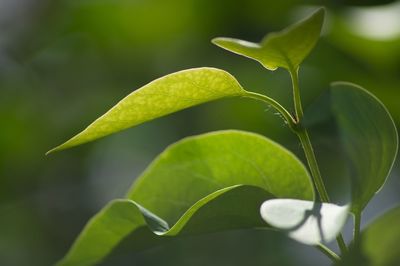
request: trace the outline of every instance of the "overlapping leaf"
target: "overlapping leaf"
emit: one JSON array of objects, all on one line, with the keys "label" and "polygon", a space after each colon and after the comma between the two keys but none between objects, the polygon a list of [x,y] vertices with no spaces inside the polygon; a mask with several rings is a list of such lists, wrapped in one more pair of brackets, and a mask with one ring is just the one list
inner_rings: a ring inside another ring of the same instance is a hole
[{"label": "overlapping leaf", "polygon": [[186,108],[206,102],[226,97],[239,96],[246,93],[234,77],[228,73],[220,69],[204,67],[185,70],[170,74],[155,80],[130,94],[123,99],[107,112],[91,124],[84,130],[66,142],[48,152],[51,152],[68,148],[82,144],[148,121]]},{"label": "overlapping leaf", "polygon": [[[287,197],[311,200],[313,196],[309,175],[303,164],[291,153],[279,145],[257,134],[238,131],[223,131],[187,138],[168,148],[156,159],[136,182],[128,194],[128,199],[114,201],[107,206],[88,223],[69,252],[59,265],[92,265],[100,261],[125,237],[144,227],[159,235],[187,235],[239,228],[251,228],[265,225],[259,214],[259,207],[264,200],[276,197]],[[139,247],[148,242],[143,235],[137,242]]]},{"label": "overlapping leaf", "polygon": [[324,9],[320,8],[308,18],[279,32],[266,35],[260,43],[254,43],[242,40],[230,38],[216,38],[212,40],[213,43],[229,51],[255,60],[262,64],[266,69],[273,70],[282,67],[292,71],[296,69],[313,48],[319,38],[324,18]]},{"label": "overlapping leaf", "polygon": [[359,86],[350,83],[342,82],[335,82],[332,86],[328,93],[317,102],[314,107],[306,112],[305,121],[306,124],[322,122],[332,115],[334,119],[342,146],[347,157],[348,170],[351,181],[352,199],[352,211],[358,213],[362,211],[371,199],[380,189],[384,184],[390,172],[396,156],[398,147],[398,137],[395,125],[389,113],[382,103],[373,95]]}]

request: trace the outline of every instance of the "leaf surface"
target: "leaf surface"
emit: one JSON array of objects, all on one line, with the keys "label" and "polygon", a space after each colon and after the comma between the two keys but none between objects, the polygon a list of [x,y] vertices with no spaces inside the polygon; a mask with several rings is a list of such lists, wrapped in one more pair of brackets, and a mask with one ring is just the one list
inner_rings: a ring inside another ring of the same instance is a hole
[{"label": "leaf surface", "polygon": [[396,128],[393,120],[384,105],[372,94],[360,87],[349,83],[345,83],[341,82],[332,84],[332,107],[343,144],[345,150],[351,163],[350,168],[350,172],[352,180],[352,198],[353,210],[358,211],[362,211],[370,200],[381,188],[384,184],[390,172],[395,160],[398,148],[398,137]]},{"label": "leaf surface", "polygon": [[318,243],[327,242],[334,240],[341,230],[345,223],[348,215],[348,206],[340,206],[329,203],[320,203],[309,201],[290,199],[272,199],[264,202],[262,205],[260,210],[262,218],[270,225],[286,232],[289,237],[304,244],[311,245],[317,245]]},{"label": "leaf surface", "polygon": [[[351,181],[352,212],[361,212],[374,195],[379,191],[384,184],[390,172],[396,157],[398,146],[398,137],[395,125],[388,111],[382,103],[373,95],[364,89],[357,85],[345,82],[337,82],[332,84],[328,94],[323,97],[310,109],[305,113],[305,124],[308,126],[313,123],[322,123],[326,120],[335,123],[338,137],[346,157],[341,159],[347,164],[348,174]],[[331,116],[334,120],[329,120]]]},{"label": "leaf surface", "polygon": [[277,197],[289,197],[303,199],[313,199],[311,182],[306,168],[295,156],[280,145],[258,134],[233,130],[225,130],[186,138],[172,145],[159,155],[144,173],[136,181],[128,194],[128,198],[138,202],[170,223],[176,221],[186,209],[193,205],[197,200],[217,190],[233,185],[242,184],[260,187]]},{"label": "leaf surface", "polygon": [[352,246],[349,253],[339,265],[357,265],[380,266],[389,266],[400,265],[400,254],[398,251],[398,246],[400,242],[400,227],[398,226],[400,219],[400,206],[397,206],[379,217],[364,229],[361,234],[361,244]]},{"label": "leaf surface", "polygon": [[306,19],[288,27],[282,31],[266,35],[260,43],[254,43],[242,40],[230,38],[216,38],[212,40],[213,43],[222,48],[232,52],[255,60],[262,64],[266,69],[275,70],[279,67],[285,68],[291,71],[296,69],[304,59],[311,51],[319,38],[324,18],[324,9],[320,8],[314,13]]},{"label": "leaf surface", "polygon": [[[266,227],[259,214],[259,207],[264,200],[282,196],[303,199],[313,199],[313,194],[309,175],[303,164],[290,152],[281,146],[258,134],[229,130],[186,138],[167,148],[147,169],[137,180],[129,192],[126,199],[113,201],[95,216],[86,226],[68,253],[59,265],[92,265],[102,260],[123,238],[145,227],[160,236],[189,235],[243,228]],[[143,248],[149,241],[149,234],[143,234],[137,240],[136,248]]]},{"label": "leaf surface", "polygon": [[204,67],[185,70],[170,74],[153,81],[128,95],[107,112],[92,123],[84,130],[66,142],[51,150],[47,153],[72,147],[88,142],[142,123],[177,111],[206,102],[215,100],[220,98],[238,96],[245,94],[244,90],[234,77],[228,73],[220,69]]}]

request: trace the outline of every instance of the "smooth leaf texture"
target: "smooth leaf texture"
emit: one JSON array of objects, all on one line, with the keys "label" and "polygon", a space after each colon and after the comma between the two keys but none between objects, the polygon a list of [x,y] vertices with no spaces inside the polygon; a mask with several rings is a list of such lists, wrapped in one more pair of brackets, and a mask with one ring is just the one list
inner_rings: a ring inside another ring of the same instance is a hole
[{"label": "smooth leaf texture", "polygon": [[364,229],[361,234],[361,243],[356,246],[352,246],[349,253],[339,265],[355,265],[378,266],[391,266],[400,265],[400,255],[398,246],[400,242],[400,229],[399,225],[400,217],[400,206],[397,206],[378,218]]},{"label": "smooth leaf texture", "polygon": [[170,74],[153,81],[128,95],[102,116],[96,120],[80,133],[61,145],[49,151],[48,153],[76,146],[105,136],[145,122],[180,110],[206,102],[226,97],[239,96],[246,93],[234,77],[228,73],[220,69],[204,67],[185,70]]},{"label": "smooth leaf texture", "polygon": [[392,118],[383,104],[373,95],[364,89],[356,85],[345,82],[337,82],[332,84],[331,88],[328,93],[317,102],[314,107],[308,110],[305,115],[305,124],[308,126],[313,123],[320,123],[333,116],[339,136],[339,138],[347,158],[344,158],[348,166],[348,170],[351,181],[352,199],[352,211],[358,213],[362,211],[371,199],[380,189],[384,184],[391,170],[393,164],[395,160],[398,148],[398,137],[396,128]]},{"label": "smooth leaf texture", "polygon": [[[64,259],[57,264],[58,266],[77,265],[81,266],[86,265],[93,265],[99,262],[123,239],[128,235],[143,227],[147,227],[155,234],[162,236],[189,235],[212,232],[229,229],[258,227],[263,226],[263,221],[253,213],[257,213],[258,207],[265,198],[269,198],[272,196],[264,190],[256,187],[238,185],[219,190],[198,201],[182,215],[178,221],[170,228],[166,222],[141,206],[132,200],[124,199],[115,200],[109,203],[104,209],[91,219]],[[137,241],[142,241],[144,245],[137,244],[132,251],[139,250],[143,247],[146,247],[149,240],[145,239],[137,239]]]},{"label": "smooth leaf texture", "polygon": [[[279,145],[260,135],[240,131],[228,130],[189,137],[169,147],[155,160],[135,183],[128,194],[128,199],[115,201],[107,206],[88,223],[65,258],[59,265],[91,265],[102,260],[123,238],[146,226],[157,235],[188,235],[240,228],[266,227],[259,214],[259,206],[267,199],[277,197],[287,197],[312,200],[313,193],[309,175],[303,164],[291,153]],[[148,240],[145,235],[137,239],[138,247],[147,244]]]},{"label": "smooth leaf texture", "polygon": [[262,64],[266,69],[275,70],[279,67],[282,67],[292,71],[296,69],[313,48],[319,38],[324,18],[324,9],[320,8],[308,18],[279,32],[266,35],[260,43],[254,43],[237,39],[229,38],[216,38],[211,41],[222,48],[232,52],[255,60]]},{"label": "smooth leaf texture", "polygon": [[341,83],[333,83],[331,92],[332,102],[332,108],[345,150],[351,162],[350,171],[352,179],[352,207],[355,212],[361,212],[370,200],[380,189],[384,184],[390,172],[395,160],[398,148],[398,137],[396,128],[392,118],[383,104],[372,94],[360,87],[349,83]]},{"label": "smooth leaf texture", "polygon": [[329,203],[320,203],[309,201],[290,199],[271,199],[262,204],[260,211],[262,218],[270,225],[286,232],[289,237],[302,243],[309,245],[317,245],[318,243],[327,242],[334,240],[341,230],[347,219],[349,207],[347,206],[340,206]]},{"label": "smooth leaf texture", "polygon": [[[311,182],[305,167],[295,156],[280,145],[260,135],[241,131],[229,130],[210,133],[184,139],[171,146],[162,153],[137,180],[128,194],[128,198],[138,202],[164,219],[169,223],[176,221],[182,213],[199,199],[219,189],[233,185],[242,184],[260,187],[277,197],[290,197],[302,199],[313,199]],[[160,195],[166,195],[165,199]],[[168,204],[164,201],[168,200]]]}]

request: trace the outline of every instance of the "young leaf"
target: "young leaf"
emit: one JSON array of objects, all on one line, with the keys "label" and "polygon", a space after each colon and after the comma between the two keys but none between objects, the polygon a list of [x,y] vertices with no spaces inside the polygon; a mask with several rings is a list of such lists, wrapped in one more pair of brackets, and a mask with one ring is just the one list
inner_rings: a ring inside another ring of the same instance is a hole
[{"label": "young leaf", "polygon": [[397,206],[375,220],[362,231],[360,238],[361,242],[352,246],[348,255],[344,257],[343,261],[339,265],[359,265],[382,266],[387,266],[400,265],[400,254],[398,251],[398,245],[400,242],[400,227],[398,226],[400,219],[400,206]]},{"label": "young leaf", "polygon": [[213,68],[194,68],[173,73],[160,78],[148,84],[133,92],[123,99],[107,112],[91,124],[84,130],[66,142],[48,152],[48,153],[76,146],[145,122],[195,105],[221,98],[244,95],[245,91],[234,77],[228,73],[222,70]]},{"label": "young leaf", "polygon": [[254,43],[237,39],[229,38],[216,38],[211,41],[222,48],[232,52],[255,60],[262,64],[266,69],[275,70],[279,67],[282,67],[292,71],[296,69],[313,48],[319,38],[324,18],[324,9],[320,8],[308,18],[279,32],[266,35],[260,43]]},{"label": "young leaf", "polygon": [[357,213],[362,211],[373,196],[378,192],[385,182],[390,172],[396,157],[398,146],[398,137],[396,128],[392,118],[383,104],[373,95],[359,86],[353,84],[341,82],[332,83],[331,96],[331,106],[345,151],[350,161],[350,171],[352,183],[352,210]]},{"label": "young leaf", "polygon": [[271,199],[263,203],[260,210],[262,218],[270,225],[286,232],[289,237],[307,245],[316,245],[323,242],[330,242],[338,235],[345,223],[348,215],[348,206],[340,206],[329,203],[320,203],[309,201],[289,199]]},{"label": "young leaf", "polygon": [[[291,153],[281,146],[258,134],[229,130],[200,135],[184,139],[166,149],[137,180],[128,194],[128,199],[122,203],[118,201],[109,205],[89,222],[69,252],[60,265],[91,265],[101,260],[126,236],[135,232],[140,228],[147,226],[158,235],[187,235],[239,228],[250,228],[263,226],[258,210],[262,202],[269,198],[278,197],[287,197],[303,199],[313,199],[313,193],[308,172],[302,163]],[[137,243],[147,243],[148,239],[142,237],[137,239]],[[108,234],[112,234],[111,241],[106,241]],[[115,205],[126,207],[112,207]]]}]

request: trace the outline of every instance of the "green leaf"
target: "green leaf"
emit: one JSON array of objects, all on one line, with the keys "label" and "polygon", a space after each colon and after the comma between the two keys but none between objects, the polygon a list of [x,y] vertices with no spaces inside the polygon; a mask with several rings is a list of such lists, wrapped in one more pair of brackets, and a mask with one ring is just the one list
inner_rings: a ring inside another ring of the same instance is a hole
[{"label": "green leaf", "polygon": [[[100,212],[90,220],[66,256],[57,264],[58,266],[77,265],[83,266],[96,264],[112,251],[112,249],[128,235],[143,227],[147,227],[155,234],[160,236],[191,235],[231,229],[259,227],[263,226],[263,221],[253,213],[257,213],[258,207],[264,199],[272,196],[264,190],[256,187],[239,185],[225,188],[217,191],[201,199],[185,212],[175,224],[170,228],[166,222],[149,211],[134,201],[127,199],[120,199],[112,201]],[[151,239],[149,234],[144,234],[141,239],[136,240],[144,243],[142,245],[138,244],[132,251],[139,250],[147,245]]]},{"label": "green leaf", "polygon": [[[398,134],[393,120],[385,107],[374,95],[357,85],[345,82],[337,82],[332,84],[330,89],[314,103],[311,107],[307,109],[302,123],[307,127],[318,126],[322,128],[330,128],[329,134],[330,142],[338,141],[338,144],[332,144],[336,147],[330,151],[335,153],[337,158],[333,161],[328,161],[324,164],[334,165],[330,169],[346,168],[342,173],[337,173],[344,176],[351,182],[352,212],[359,214],[384,184],[395,160],[398,148]],[[338,151],[337,146],[341,146],[342,150]]]},{"label": "green leaf", "polygon": [[107,112],[91,124],[84,130],[66,142],[48,152],[48,153],[76,146],[105,136],[145,122],[195,105],[221,98],[244,95],[245,91],[233,76],[223,70],[212,68],[194,68],[173,73],[157,79],[135,91],[123,99]]},{"label": "green leaf", "polygon": [[229,38],[216,38],[212,40],[213,43],[229,51],[255,60],[262,64],[266,69],[275,70],[279,67],[282,67],[292,71],[296,69],[313,48],[319,38],[324,18],[324,9],[321,8],[304,20],[288,27],[280,32],[267,34],[260,43],[254,43],[237,39]]},{"label": "green leaf", "polygon": [[397,206],[378,218],[364,229],[361,234],[361,243],[352,246],[348,255],[344,257],[343,262],[339,265],[356,265],[379,266],[389,266],[400,265],[400,254],[398,251],[398,246],[400,242],[400,227],[398,226],[400,219],[400,206]]},{"label": "green leaf", "polygon": [[321,203],[310,201],[287,199],[271,199],[263,203],[260,210],[262,218],[270,225],[286,232],[290,238],[294,239],[304,244],[311,245],[316,245],[323,242],[329,242],[335,239],[341,230],[345,223],[348,215],[349,206],[340,206],[329,203]]},{"label": "green leaf", "polygon": [[380,189],[384,184],[390,172],[396,157],[398,146],[398,137],[396,128],[392,118],[383,104],[373,95],[359,86],[349,83],[341,82],[333,83],[330,93],[332,113],[334,115],[344,149],[350,161],[350,172],[352,184],[352,211],[356,213],[361,212],[370,200]]},{"label": "green leaf", "polygon": [[[303,199],[313,199],[313,193],[309,175],[303,164],[291,153],[281,146],[258,134],[229,130],[186,138],[167,148],[147,169],[137,180],[128,194],[128,199],[114,201],[108,205],[88,223],[69,252],[59,265],[92,265],[100,261],[127,235],[133,234],[141,228],[146,227],[159,236],[190,235],[232,229],[261,227],[266,225],[259,215],[259,207],[264,200],[276,197],[287,197]],[[151,234],[142,234],[137,240],[137,248],[142,248],[149,243]]]},{"label": "green leaf", "polygon": [[[277,197],[289,197],[303,199],[313,199],[311,182],[306,168],[295,156],[280,145],[260,135],[242,131],[228,130],[214,132],[184,139],[172,145],[161,154],[138,179],[128,194],[128,198],[138,202],[170,223],[176,221],[182,213],[199,199],[219,189],[238,184],[250,185],[260,187]],[[168,198],[168,204],[164,201]],[[160,197],[165,194],[166,198]]]}]

